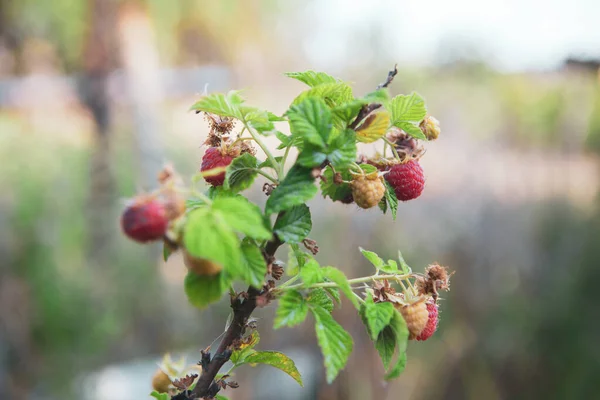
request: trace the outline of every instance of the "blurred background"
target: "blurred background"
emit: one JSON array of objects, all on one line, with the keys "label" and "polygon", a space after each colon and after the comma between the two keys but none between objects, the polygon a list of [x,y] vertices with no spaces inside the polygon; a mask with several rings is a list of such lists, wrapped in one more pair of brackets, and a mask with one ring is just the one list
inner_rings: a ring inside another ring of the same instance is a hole
[{"label": "blurred background", "polygon": [[[426,98],[430,113],[441,121],[442,136],[430,145],[422,161],[428,184],[420,199],[400,205],[396,223],[389,216],[315,198],[310,204],[315,222],[311,237],[320,244],[319,262],[340,267],[352,278],[372,272],[358,251],[358,245],[392,259],[399,248],[415,271],[436,260],[456,271],[450,292],[444,296],[439,332],[426,343],[409,343],[407,368],[401,378],[385,386],[382,366],[359,318],[347,303],[334,314],[356,339],[349,365],[331,387],[327,385],[311,321],[295,329],[271,330],[275,305],[256,311],[262,338],[259,348],[283,351],[295,359],[305,381],[305,389],[281,372],[265,366],[241,368],[235,377],[242,388],[224,392],[231,399],[581,399],[598,397],[600,366],[600,316],[594,285],[600,281],[600,28],[600,4],[595,0],[421,1],[263,0],[177,1],[151,0],[0,0],[0,399],[43,399],[128,400],[149,398],[151,377],[165,352],[186,356],[191,364],[222,330],[229,311],[226,300],[202,312],[188,305],[181,286],[186,269],[177,255],[164,264],[159,247],[135,245],[120,234],[118,217],[125,198],[154,187],[156,172],[169,160],[188,178],[198,169],[207,128],[205,120],[187,110],[200,93],[242,88],[249,103],[281,114],[303,85],[283,76],[283,71],[322,70],[355,84],[356,96],[372,91],[396,62],[401,69],[391,88],[392,94],[417,91]],[[263,205],[265,198],[258,185],[246,195]],[[287,250],[280,249],[278,257],[287,260]]]}]

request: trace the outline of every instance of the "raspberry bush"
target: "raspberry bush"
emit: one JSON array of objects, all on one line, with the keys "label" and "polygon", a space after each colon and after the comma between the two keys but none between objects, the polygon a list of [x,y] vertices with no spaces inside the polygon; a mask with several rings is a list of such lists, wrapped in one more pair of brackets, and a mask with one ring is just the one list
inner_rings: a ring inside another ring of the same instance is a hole
[{"label": "raspberry bush", "polygon": [[[416,93],[391,98],[387,89],[397,72],[395,68],[376,90],[358,98],[347,83],[321,72],[308,71],[286,74],[310,87],[298,95],[283,116],[247,105],[238,91],[208,95],[199,99],[190,109],[204,115],[211,127],[201,165],[188,188],[171,167],[159,173],[159,187],[155,192],[135,197],[123,214],[121,222],[125,235],[139,242],[163,240],[165,261],[173,252],[181,252],[188,272],[184,282],[185,293],[193,306],[204,308],[226,296],[230,297],[232,314],[217,349],[205,348],[197,365],[187,368],[166,358],[152,379],[156,399],[225,399],[223,392],[239,386],[231,377],[234,370],[246,364],[265,364],[281,369],[302,385],[302,379],[292,360],[282,353],[257,349],[259,338],[257,322],[250,318],[255,308],[277,303],[274,329],[290,328],[302,323],[310,313],[314,318],[316,336],[323,355],[327,381],[331,383],[345,366],[353,347],[352,337],[331,315],[343,294],[361,318],[387,371],[385,379],[398,378],[405,366],[408,339],[425,340],[434,334],[438,325],[439,291],[450,289],[448,269],[437,264],[428,265],[423,274],[413,272],[399,253],[398,259],[385,261],[373,252],[359,249],[375,270],[368,276],[348,279],[342,271],[332,266],[320,266],[316,258],[318,247],[308,236],[313,226],[310,209],[306,203],[320,191],[329,200],[365,209],[377,206],[396,220],[400,200],[405,201],[417,198],[424,189],[423,171],[417,160],[424,154],[422,143],[435,139],[440,135],[439,122],[427,114],[424,100]],[[259,176],[267,180],[262,187],[268,197],[263,210],[243,196],[242,192],[252,186]],[[380,143],[381,154],[358,155],[359,143]],[[275,136],[279,142],[278,153],[272,153],[262,140],[266,136]],[[286,263],[276,258],[276,251],[285,244],[291,256]],[[205,192],[196,186],[202,179],[209,185]],[[249,286],[245,291],[234,290],[236,282]],[[297,158],[290,160],[291,149],[297,149]],[[289,126],[289,134],[282,133]]]}]

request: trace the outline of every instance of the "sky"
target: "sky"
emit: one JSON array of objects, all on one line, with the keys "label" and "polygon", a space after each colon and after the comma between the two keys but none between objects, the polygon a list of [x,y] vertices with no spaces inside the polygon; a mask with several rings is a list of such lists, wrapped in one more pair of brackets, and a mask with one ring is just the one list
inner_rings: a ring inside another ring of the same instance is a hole
[{"label": "sky", "polygon": [[400,57],[411,64],[425,65],[432,64],[456,55],[456,48],[470,49],[486,57],[495,68],[504,71],[543,70],[557,68],[569,55],[600,58],[600,0],[396,0],[314,0],[298,7],[292,21],[284,21],[281,28],[289,30],[289,22],[305,32],[302,47],[311,63],[326,69],[357,57],[368,57],[383,52],[392,59]]}]

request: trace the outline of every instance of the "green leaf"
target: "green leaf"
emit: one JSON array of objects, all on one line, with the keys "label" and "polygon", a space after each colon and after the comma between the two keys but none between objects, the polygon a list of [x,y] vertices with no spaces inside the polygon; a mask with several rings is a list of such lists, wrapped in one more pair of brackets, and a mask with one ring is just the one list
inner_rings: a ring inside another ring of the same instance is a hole
[{"label": "green leaf", "polygon": [[386,179],[384,182],[386,189],[384,196],[386,202],[390,209],[392,214],[393,220],[396,220],[398,205],[398,200],[396,196],[395,190],[393,188]]},{"label": "green leaf", "polygon": [[368,102],[381,103],[386,103],[389,101],[390,97],[389,92],[387,89],[383,88],[369,93],[363,97],[364,100]]},{"label": "green leaf", "polygon": [[163,259],[166,263],[170,256],[170,255],[174,252],[173,247],[166,243],[168,242],[164,241],[163,244]]},{"label": "green leaf", "polygon": [[[323,197],[330,197],[334,201],[341,201],[348,198],[352,195],[352,191],[349,185],[345,183],[337,184],[334,183],[334,176],[332,168],[329,166],[327,166],[322,174],[325,180],[321,180],[320,186]],[[338,172],[340,172],[344,180],[348,181],[352,179],[352,177],[349,170],[343,170]]]},{"label": "green leaf", "polygon": [[408,134],[413,137],[417,139],[423,140],[427,140],[426,136],[424,134],[420,128],[416,125],[410,122],[406,122],[402,121],[404,122],[399,122],[395,125],[403,130]]},{"label": "green leaf", "polygon": [[337,323],[326,309],[316,306],[312,306],[311,310],[315,319],[315,327],[317,339],[323,355],[326,372],[327,382],[331,383],[338,374],[340,370],[344,368],[352,351],[353,345],[352,337]]},{"label": "green leaf", "polygon": [[226,291],[228,285],[223,277],[223,272],[215,276],[207,276],[197,275],[189,271],[184,280],[184,289],[190,303],[194,306],[200,308],[204,308],[208,305],[219,300],[224,292]]},{"label": "green leaf", "polygon": [[311,169],[295,165],[289,171],[285,178],[277,188],[272,192],[267,201],[266,206],[266,210],[267,214],[276,213],[283,210],[287,210],[296,205],[302,204],[311,199],[317,193],[317,188],[314,183],[315,178],[313,177]]},{"label": "green leaf", "polygon": [[415,124],[421,123],[427,112],[424,100],[418,94],[413,92],[411,95],[398,95],[391,100],[388,107],[391,114],[391,124],[402,129],[411,136],[421,139],[426,139],[424,135],[419,128]]},{"label": "green leaf", "polygon": [[426,115],[427,112],[424,99],[419,95],[414,92],[409,95],[399,95],[393,98],[390,103],[389,106],[392,116],[392,123],[395,124],[402,121],[417,123],[421,122]]},{"label": "green leaf", "polygon": [[383,214],[386,214],[388,208],[387,203],[385,196],[379,201],[378,206],[381,210]]},{"label": "green leaf", "polygon": [[[191,256],[210,260],[218,263],[223,266],[225,270],[238,268],[241,260],[240,243],[237,236],[224,218],[218,213],[206,208],[199,208],[189,212],[184,232],[184,246]],[[213,208],[218,199],[219,201],[231,200],[227,198],[217,198],[213,204]],[[231,214],[228,218],[232,218]]]},{"label": "green leaf", "polygon": [[301,386],[303,386],[302,378],[293,360],[283,353],[274,351],[259,351],[247,356],[244,363],[253,364],[265,364],[276,368],[286,373],[296,381]]},{"label": "green leaf", "polygon": [[333,311],[334,305],[332,300],[324,289],[320,288],[315,289],[311,290],[306,299],[309,305],[321,307],[325,309],[330,313]]},{"label": "green leaf", "polygon": [[397,360],[395,364],[391,370],[385,375],[385,379],[387,380],[391,380],[396,378],[400,376],[400,375],[404,370],[406,366],[407,359],[407,355],[405,351],[399,355]]},{"label": "green leaf", "polygon": [[309,207],[304,204],[300,204],[291,208],[284,213],[275,221],[274,231],[281,240],[286,243],[299,243],[304,239],[305,239],[312,229],[312,221]]},{"label": "green leaf", "polygon": [[335,302],[339,304],[341,301],[340,292],[339,294],[339,289],[330,287],[326,288],[325,289],[330,296],[334,301]]},{"label": "green leaf", "polygon": [[307,316],[308,310],[308,305],[300,292],[294,290],[290,290],[285,292],[283,296],[279,300],[279,305],[277,309],[273,328],[278,329],[284,326],[293,327],[303,322]]},{"label": "green leaf", "polygon": [[337,106],[332,109],[332,115],[335,126],[339,128],[345,129],[348,124],[355,119],[363,105],[367,104],[368,102],[364,100],[358,99],[354,99],[350,101]]},{"label": "green leaf", "polygon": [[317,261],[311,258],[305,264],[300,270],[300,275],[304,283],[309,286],[323,281],[324,277],[324,271],[319,265]]},{"label": "green leaf", "polygon": [[308,143],[303,146],[303,150],[299,153],[296,163],[304,167],[311,168],[319,166],[325,161],[327,160],[327,155],[324,148],[313,145]]},{"label": "green leaf", "polygon": [[260,342],[260,336],[256,330],[252,332],[250,336],[245,338],[245,339],[242,343],[236,350],[232,352],[230,359],[231,362],[236,365],[242,365],[248,356],[255,353],[254,347]]},{"label": "green leaf", "polygon": [[292,243],[289,247],[290,250],[288,254],[288,267],[286,270],[289,276],[293,276],[299,273],[299,269],[303,267],[308,260],[312,257],[307,253],[301,250],[297,244]]},{"label": "green leaf", "polygon": [[287,121],[287,119],[285,117],[281,116],[279,116],[271,112],[267,111],[268,117],[270,121],[275,122]]},{"label": "green leaf", "polygon": [[[257,168],[261,169],[264,168],[274,168],[272,163],[270,159],[266,159],[266,160],[260,163]],[[283,159],[283,157],[281,156],[276,156],[278,157],[274,157],[274,158],[277,163],[281,163]]]},{"label": "green leaf", "polygon": [[227,198],[218,198],[214,200],[212,206],[213,210],[217,211],[219,218],[226,222],[231,228],[257,240],[268,240],[272,238],[272,233],[266,228],[262,214],[259,208],[255,204],[251,203],[243,196]]},{"label": "green leaf", "polygon": [[166,393],[160,393],[156,391],[154,391],[149,395],[152,397],[158,400],[170,400],[170,396]]},{"label": "green leaf", "polygon": [[234,158],[226,170],[224,185],[225,188],[234,192],[238,192],[246,189],[250,187],[254,181],[258,173],[256,169],[259,167],[257,160],[255,157],[248,153],[241,154],[241,156]]},{"label": "green leaf", "polygon": [[223,395],[218,394],[216,395],[215,396],[215,400],[229,400],[229,398]]},{"label": "green leaf", "polygon": [[403,256],[399,249],[398,252],[398,257],[400,264],[401,270],[403,274],[410,274],[412,273],[412,269],[411,268],[406,262],[403,257]]},{"label": "green leaf", "polygon": [[339,80],[323,72],[317,72],[310,70],[302,72],[295,72],[285,73],[285,75],[289,77],[300,81],[312,87],[327,83],[334,83],[339,82]]},{"label": "green leaf", "polygon": [[357,147],[356,146],[356,136],[355,132],[347,128],[346,130],[341,132],[332,140],[327,149],[327,158],[335,168],[340,169],[345,168],[356,160]]},{"label": "green leaf", "polygon": [[387,262],[381,269],[382,272],[390,274],[394,274],[399,272],[397,263],[393,260],[388,260]]},{"label": "green leaf", "polygon": [[300,150],[303,146],[304,140],[302,137],[298,136],[294,136],[292,135],[288,136],[278,131],[275,131],[275,135],[277,139],[282,143],[276,148],[280,150],[290,146],[298,147]]},{"label": "green leaf", "polygon": [[347,102],[353,100],[352,88],[347,84],[343,82],[339,82],[337,83],[327,83],[321,84],[303,92],[293,100],[293,105],[298,104],[308,98],[320,98],[325,101],[328,107],[332,108]]},{"label": "green leaf", "polygon": [[248,240],[244,240],[241,247],[242,255],[242,270],[241,270],[244,281],[256,288],[261,288],[263,284],[265,275],[267,270],[267,266],[261,250],[258,246],[252,243]]},{"label": "green leaf", "polygon": [[392,318],[388,326],[393,332],[395,336],[396,349],[398,356],[396,363],[388,373],[385,378],[386,380],[393,379],[399,375],[404,369],[406,362],[406,352],[409,333],[405,320],[397,310],[394,310]]},{"label": "green leaf", "polygon": [[357,299],[354,294],[345,274],[340,270],[336,268],[330,266],[322,268],[324,277],[333,282],[337,284],[339,288],[355,307],[358,308],[359,304]]},{"label": "green leaf", "polygon": [[367,295],[365,303],[361,307],[361,311],[364,315],[370,336],[374,340],[376,340],[385,327],[389,325],[394,313],[394,307],[392,303],[386,302],[374,303],[371,295]]},{"label": "green leaf", "polygon": [[374,265],[376,269],[381,269],[385,264],[383,260],[376,253],[359,248],[360,251],[366,259]]},{"label": "green leaf", "polygon": [[232,117],[238,119],[243,119],[243,115],[241,109],[244,99],[240,96],[239,91],[231,91],[226,94],[220,93],[216,93],[202,97],[202,98],[192,105],[191,110],[208,112],[222,116]]},{"label": "green leaf", "polygon": [[332,126],[332,119],[330,110],[322,99],[316,98],[308,98],[296,105],[293,105],[287,113],[290,123],[290,130],[293,136],[299,136],[309,143],[313,144],[320,147],[324,147],[329,138]]},{"label": "green leaf", "polygon": [[375,343],[375,347],[379,354],[385,369],[388,369],[393,358],[396,345],[396,337],[394,332],[391,327],[387,326],[380,332]]},{"label": "green leaf", "polygon": [[[234,197],[238,196],[237,194],[227,189],[222,186],[211,186],[208,190],[207,196],[212,200],[213,200],[224,197]],[[201,199],[200,201],[204,204],[207,204],[202,201]]]},{"label": "green leaf", "polygon": [[274,130],[274,125],[271,118],[272,113],[252,107],[242,106],[241,108],[241,112],[243,116],[243,120],[251,127],[260,133],[264,134],[270,132]]}]

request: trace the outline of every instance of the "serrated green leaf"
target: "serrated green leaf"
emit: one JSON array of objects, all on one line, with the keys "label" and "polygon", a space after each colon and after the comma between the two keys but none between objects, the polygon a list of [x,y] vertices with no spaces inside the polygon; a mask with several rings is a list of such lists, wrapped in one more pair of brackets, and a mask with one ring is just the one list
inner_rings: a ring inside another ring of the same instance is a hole
[{"label": "serrated green leaf", "polygon": [[389,183],[386,179],[384,182],[386,189],[384,196],[387,205],[391,211],[393,219],[394,220],[396,220],[398,205],[398,200],[394,189]]},{"label": "serrated green leaf", "polygon": [[324,289],[320,288],[315,289],[311,290],[306,299],[307,303],[311,306],[316,306],[321,307],[325,309],[330,313],[333,311],[334,305],[332,300]]},{"label": "serrated green leaf", "polygon": [[242,119],[243,116],[240,108],[245,100],[240,96],[239,91],[231,91],[226,94],[220,93],[216,93],[202,97],[202,98],[192,105],[191,110],[208,112],[222,116],[232,117],[238,119]]},{"label": "serrated green leaf", "polygon": [[215,400],[229,400],[229,398],[223,395],[218,394],[216,395],[215,396]]},{"label": "serrated green leaf", "polygon": [[417,123],[421,122],[427,112],[424,99],[415,92],[414,92],[409,95],[399,95],[395,97],[390,101],[389,108],[392,115],[392,123],[395,124],[402,121]]},{"label": "serrated green leaf", "polygon": [[381,271],[388,274],[394,274],[399,272],[397,263],[393,260],[388,260],[386,264],[381,268]]},{"label": "serrated green leaf", "polygon": [[284,243],[299,243],[304,239],[305,239],[312,229],[312,221],[309,207],[304,204],[300,204],[288,210],[275,221],[274,232]]},{"label": "serrated green leaf", "polygon": [[[199,208],[189,212],[184,231],[184,244],[185,248],[192,257],[202,258],[216,262],[224,267],[225,270],[238,268],[241,260],[240,243],[238,238],[227,221],[219,213],[207,208]],[[213,204],[213,208],[217,200],[230,200],[226,198],[217,198]]]},{"label": "serrated green leaf", "polygon": [[[188,210],[200,207],[206,206],[208,204],[204,201],[205,200],[193,198],[195,199],[187,199],[186,202],[186,210]],[[209,190],[210,193],[210,189],[214,188],[212,185]]]},{"label": "serrated green leaf", "polygon": [[409,95],[399,95],[393,98],[389,103],[388,108],[391,114],[391,124],[404,130],[407,134],[420,139],[426,139],[424,135],[416,125],[422,121],[427,112],[424,100],[416,93],[414,92]]},{"label": "serrated green leaf", "polygon": [[304,140],[301,136],[286,135],[279,131],[275,131],[275,135],[281,144],[276,148],[280,150],[285,148],[289,146],[293,146],[299,148],[300,150],[303,148]]},{"label": "serrated green leaf", "polygon": [[287,119],[285,117],[281,116],[279,116],[271,112],[267,111],[268,117],[270,121],[275,122],[287,121]]},{"label": "serrated green leaf", "polygon": [[319,265],[317,261],[311,258],[311,259],[307,260],[304,266],[300,270],[300,275],[304,283],[309,286],[319,282],[323,281],[324,277],[324,271]]},{"label": "serrated green leaf", "polygon": [[308,311],[308,305],[300,292],[294,290],[290,290],[285,292],[283,296],[279,300],[279,305],[277,309],[274,324],[274,329],[278,329],[284,326],[293,327],[303,322],[306,318]]},{"label": "serrated green leaf", "polygon": [[339,304],[341,301],[341,297],[339,291],[339,289],[335,288],[327,287],[329,288],[325,288],[325,289],[330,296],[334,302]]},{"label": "serrated green leaf", "polygon": [[389,367],[393,358],[396,345],[396,337],[394,332],[388,325],[380,332],[375,343],[375,347],[379,354],[385,369],[388,370]]},{"label": "serrated green leaf", "polygon": [[290,122],[290,130],[293,136],[297,136],[302,137],[307,142],[320,147],[324,147],[328,140],[331,132],[332,124],[331,112],[323,100],[319,98],[308,98],[303,101],[293,106],[288,110],[287,115]]},{"label": "serrated green leaf", "polygon": [[257,288],[261,288],[263,284],[265,275],[267,270],[267,266],[261,250],[258,246],[252,243],[248,240],[244,240],[241,247],[242,257],[242,276],[245,282]]},{"label": "serrated green leaf", "polygon": [[347,102],[353,100],[352,88],[347,84],[343,82],[338,82],[336,83],[327,83],[321,84],[303,92],[292,101],[292,105],[298,104],[308,98],[319,98],[325,101],[328,107],[332,108]]},{"label": "serrated green leaf", "polygon": [[325,152],[324,148],[313,145],[308,143],[303,146],[303,150],[299,154],[296,162],[300,165],[307,168],[311,168],[319,166],[327,160],[327,155]]},{"label": "serrated green leaf", "polygon": [[252,107],[245,106],[241,106],[240,109],[243,116],[243,120],[251,127],[260,133],[267,134],[274,130],[274,125],[271,119],[272,113]]},{"label": "serrated green leaf", "polygon": [[[218,198],[227,197],[234,197],[238,196],[237,194],[229,190],[222,186],[211,186],[208,190],[207,194],[210,199],[213,200]],[[198,200],[200,201],[204,204],[207,204],[202,200]]]},{"label": "serrated green leaf", "polygon": [[194,306],[200,308],[204,308],[208,305],[219,300],[223,294],[227,289],[228,284],[224,277],[223,272],[215,276],[209,276],[197,275],[189,271],[184,280],[184,290],[190,303]]},{"label": "serrated green leaf", "polygon": [[[321,180],[320,184],[321,190],[323,197],[330,197],[334,201],[341,201],[348,198],[352,195],[352,191],[349,185],[345,183],[337,184],[334,183],[334,176],[332,168],[329,166],[327,166],[322,174],[325,180]],[[338,171],[341,173],[343,180],[350,181],[352,178],[351,173],[347,170]]]},{"label": "serrated green leaf", "polygon": [[287,210],[297,205],[302,204],[311,199],[317,193],[317,188],[313,181],[315,180],[311,169],[295,165],[290,170],[279,186],[272,192],[267,201],[266,206],[266,210],[267,214],[276,213],[283,210]]},{"label": "serrated green leaf", "polygon": [[410,122],[399,122],[395,125],[398,127],[414,138],[422,140],[427,140],[426,136],[424,134],[420,128],[415,124]]},{"label": "serrated green leaf", "polygon": [[410,274],[412,273],[412,269],[411,268],[406,262],[403,257],[403,256],[399,249],[398,252],[398,257],[402,273],[405,274]]},{"label": "serrated green leaf", "polygon": [[335,83],[340,81],[334,77],[323,72],[317,72],[309,70],[302,72],[295,72],[285,73],[285,75],[289,77],[300,81],[312,87],[327,83]]},{"label": "serrated green leaf", "polygon": [[234,158],[227,168],[225,178],[224,185],[225,189],[237,192],[244,190],[250,187],[254,181],[258,173],[257,171],[258,165],[257,159],[249,153],[243,153],[241,156]]},{"label": "serrated green leaf", "polygon": [[220,219],[227,223],[230,228],[240,232],[252,238],[259,240],[268,240],[272,238],[272,234],[265,225],[263,217],[259,207],[252,203],[242,196],[237,197],[223,198],[218,198],[213,201],[212,208],[217,214]]},{"label": "serrated green leaf", "polygon": [[361,311],[364,315],[369,334],[373,340],[376,340],[385,327],[389,325],[394,313],[394,307],[392,303],[386,302],[374,303],[372,296],[368,295],[365,302],[361,307]]},{"label": "serrated green leaf", "polygon": [[356,160],[357,149],[356,144],[356,136],[355,132],[347,128],[346,130],[339,133],[330,143],[327,148],[327,158],[336,169],[341,169],[345,168]]},{"label": "serrated green leaf", "polygon": [[149,395],[152,397],[158,400],[170,400],[170,396],[166,393],[160,393],[156,391],[154,391]]},{"label": "serrated green leaf", "polygon": [[274,351],[257,351],[245,358],[245,363],[252,364],[263,364],[272,366],[284,372],[294,379],[300,386],[303,386],[302,378],[293,360],[286,355],[282,353]]},{"label": "serrated green leaf", "polygon": [[374,265],[376,269],[381,269],[385,264],[383,260],[376,253],[359,248],[360,251],[366,259]]},{"label": "serrated green leaf", "polygon": [[322,268],[323,274],[326,279],[337,284],[340,290],[357,309],[359,304],[357,299],[354,294],[345,274],[340,270],[336,268],[330,266]]},{"label": "serrated green leaf", "polygon": [[385,378],[387,380],[393,379],[400,375],[400,374],[404,369],[406,362],[406,351],[409,333],[405,320],[397,310],[395,310],[389,325],[395,336],[395,346],[398,356],[395,365],[388,372]]},{"label": "serrated green leaf", "polygon": [[353,345],[352,337],[337,323],[326,309],[316,306],[312,306],[311,311],[315,319],[315,327],[317,339],[323,355],[326,372],[327,382],[331,383],[342,369],[346,366],[349,357],[352,351]]},{"label": "serrated green leaf", "polygon": [[376,111],[376,112],[369,114],[356,129],[356,140],[365,143],[371,143],[376,141],[385,135],[390,125],[390,114],[386,111]]},{"label": "serrated green leaf", "polygon": [[260,342],[260,338],[259,334],[255,329],[250,336],[245,338],[245,339],[236,350],[232,352],[230,359],[231,362],[236,365],[240,365],[243,364],[247,357],[252,354],[256,352],[253,348]]}]

